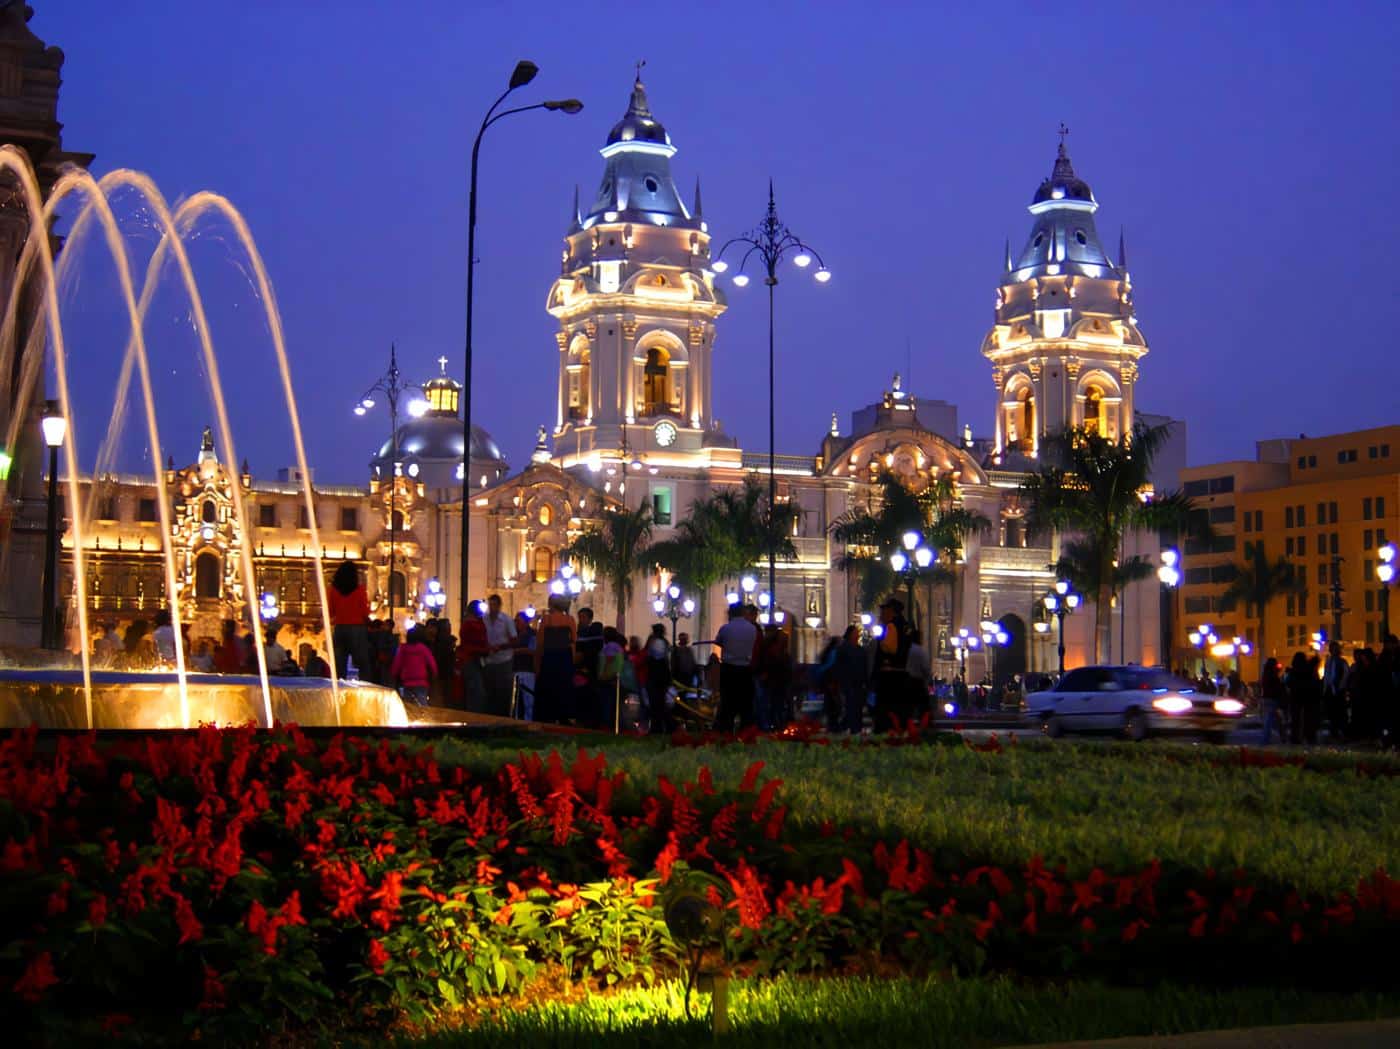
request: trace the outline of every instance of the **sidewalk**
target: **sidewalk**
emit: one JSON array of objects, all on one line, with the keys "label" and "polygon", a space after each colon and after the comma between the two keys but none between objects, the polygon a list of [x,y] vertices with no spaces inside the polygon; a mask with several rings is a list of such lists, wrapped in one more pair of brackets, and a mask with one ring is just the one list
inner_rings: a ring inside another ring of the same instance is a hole
[{"label": "sidewalk", "polygon": [[1366,1022],[1281,1026],[1202,1032],[1188,1034],[1139,1037],[1037,1045],[1034,1049],[1386,1049],[1400,1046],[1400,1019]]}]

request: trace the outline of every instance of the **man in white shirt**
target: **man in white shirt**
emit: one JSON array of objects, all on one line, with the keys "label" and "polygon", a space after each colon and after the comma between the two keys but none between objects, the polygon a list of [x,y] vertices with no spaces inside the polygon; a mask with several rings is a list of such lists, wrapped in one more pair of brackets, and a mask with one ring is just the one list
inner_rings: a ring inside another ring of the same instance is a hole
[{"label": "man in white shirt", "polygon": [[736,603],[730,606],[728,622],[717,632],[715,643],[721,651],[720,702],[716,728],[723,732],[733,731],[733,721],[737,715],[741,730],[754,722],[754,682],[752,662],[759,629],[745,617],[743,605]]},{"label": "man in white shirt", "polygon": [[486,694],[486,713],[502,717],[509,716],[510,710],[513,664],[516,634],[512,618],[502,612],[502,599],[497,593],[488,597],[488,610],[484,622],[487,637],[488,653],[484,658],[482,667]]}]

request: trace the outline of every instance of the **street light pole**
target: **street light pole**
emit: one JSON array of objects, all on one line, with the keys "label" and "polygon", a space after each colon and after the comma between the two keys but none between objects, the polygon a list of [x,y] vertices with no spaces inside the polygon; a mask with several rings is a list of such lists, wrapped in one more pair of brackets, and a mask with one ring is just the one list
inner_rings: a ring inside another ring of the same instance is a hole
[{"label": "street light pole", "polygon": [[477,215],[478,160],[482,138],[489,127],[500,119],[513,114],[542,109],[574,115],[581,111],[583,104],[576,99],[552,100],[497,112],[498,107],[515,90],[531,82],[539,71],[533,62],[523,60],[517,63],[511,75],[507,89],[499,96],[488,110],[474,141],[471,154],[468,211],[468,255],[466,289],[466,325],[464,351],[464,379],[462,393],[464,421],[459,622],[466,622],[470,602],[469,589],[470,509],[472,417],[473,335],[475,238]]},{"label": "street light pole", "polygon": [[778,266],[791,253],[798,268],[806,268],[815,259],[819,265],[814,275],[819,283],[830,281],[831,274],[818,252],[803,242],[784,225],[777,216],[773,184],[770,178],[767,212],[759,224],[747,233],[733,238],[724,244],[712,265],[716,273],[724,273],[729,267],[722,257],[732,245],[747,245],[732,282],[740,289],[748,284],[749,278],[743,271],[750,258],[756,254],[762,266],[769,295],[768,356],[769,416],[768,526],[769,593],[776,599],[776,537],[773,526],[776,502],[775,413],[776,396],[775,377],[775,289],[778,283]]},{"label": "street light pole", "polygon": [[59,449],[65,440],[67,423],[58,403],[51,400],[46,403],[41,425],[44,438],[49,450],[49,471],[47,495],[47,512],[42,604],[41,609],[41,647],[48,649],[59,648],[56,607],[58,532],[58,505],[57,482],[59,466]]}]

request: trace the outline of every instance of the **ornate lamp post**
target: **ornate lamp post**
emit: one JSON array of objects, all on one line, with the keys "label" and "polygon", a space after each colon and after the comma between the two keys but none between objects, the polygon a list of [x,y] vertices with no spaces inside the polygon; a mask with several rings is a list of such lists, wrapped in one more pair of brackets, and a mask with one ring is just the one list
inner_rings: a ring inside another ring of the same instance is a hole
[{"label": "ornate lamp post", "polygon": [[56,601],[57,584],[58,522],[58,453],[66,438],[67,422],[57,401],[46,401],[41,423],[42,434],[49,451],[49,463],[47,497],[47,511],[41,620],[41,648],[54,649],[59,647]]},{"label": "ornate lamp post", "polygon": [[736,287],[745,287],[751,278],[743,271],[750,260],[756,255],[763,269],[769,292],[768,370],[769,374],[769,592],[776,595],[776,537],[772,533],[771,523],[776,502],[775,455],[775,397],[774,302],[778,267],[790,254],[794,265],[800,268],[809,267],[815,259],[818,267],[813,276],[820,283],[829,282],[831,274],[818,252],[803,242],[780,221],[777,215],[772,182],[770,178],[769,197],[766,214],[759,224],[747,233],[733,238],[724,244],[711,265],[716,273],[724,273],[729,267],[723,256],[732,246],[741,245],[743,252],[732,280]]},{"label": "ornate lamp post", "polygon": [[694,614],[696,605],[693,599],[683,594],[680,587],[673,583],[663,592],[657,594],[652,603],[653,610],[671,621],[671,644],[674,649],[677,635],[677,621],[681,618],[687,618]]},{"label": "ornate lamp post", "polygon": [[1063,677],[1065,670],[1065,657],[1066,651],[1064,627],[1064,619],[1078,608],[1082,600],[1080,595],[1074,591],[1068,581],[1061,579],[1056,582],[1052,593],[1045,595],[1043,602],[1047,611],[1055,616],[1057,622],[1058,664],[1059,675]]},{"label": "ornate lamp post", "polygon": [[464,464],[462,486],[461,559],[460,571],[459,621],[466,621],[469,602],[470,494],[471,472],[473,326],[475,243],[479,152],[483,136],[489,127],[504,117],[534,110],[550,110],[573,115],[581,111],[583,104],[577,99],[552,100],[498,111],[500,106],[513,91],[532,82],[539,70],[533,62],[522,60],[517,63],[511,75],[507,88],[495,101],[487,112],[473,143],[470,169],[468,231],[468,254],[466,296],[466,325],[464,355],[464,379],[462,397],[464,420]]},{"label": "ornate lamp post", "polygon": [[1379,561],[1375,569],[1377,579],[1380,584],[1381,640],[1383,645],[1390,632],[1389,607],[1390,589],[1396,579],[1397,569],[1397,546],[1393,543],[1386,543],[1379,548],[1378,553]]},{"label": "ornate lamp post", "polygon": [[577,574],[572,564],[564,561],[560,566],[558,573],[549,583],[549,593],[554,596],[566,596],[571,603],[582,591],[584,587],[583,581]]},{"label": "ornate lamp post", "polygon": [[[389,619],[393,618],[394,604],[394,580],[397,569],[396,559],[397,517],[395,502],[399,468],[398,435],[399,399],[406,392],[423,390],[420,386],[402,381],[396,358],[396,348],[392,343],[390,366],[365,392],[354,408],[356,416],[363,416],[377,404],[377,394],[384,394],[389,408],[391,428],[389,482],[389,547],[388,602]],[[414,414],[414,405],[421,403],[416,401],[409,404],[410,414]]]},{"label": "ornate lamp post", "polygon": [[980,645],[980,638],[965,627],[959,629],[956,635],[951,639],[950,643],[953,648],[959,664],[959,676],[962,683],[966,687],[966,664],[969,651],[975,651]]},{"label": "ornate lamp post", "polygon": [[901,537],[901,547],[889,555],[889,560],[894,573],[904,580],[908,598],[911,624],[917,627],[915,612],[915,583],[920,573],[931,565],[935,556],[933,550],[925,545],[922,533],[915,530],[908,530]]},{"label": "ornate lamp post", "polygon": [[1182,581],[1182,574],[1180,568],[1180,553],[1176,548],[1170,547],[1162,550],[1160,554],[1160,564],[1157,573],[1161,586],[1162,649],[1164,666],[1170,672],[1172,661],[1172,647],[1174,636],[1173,624],[1176,589]]},{"label": "ornate lamp post", "polygon": [[1203,675],[1206,669],[1204,656],[1212,651],[1219,642],[1219,638],[1210,624],[1202,624],[1188,633],[1188,640],[1201,654],[1201,666]]}]

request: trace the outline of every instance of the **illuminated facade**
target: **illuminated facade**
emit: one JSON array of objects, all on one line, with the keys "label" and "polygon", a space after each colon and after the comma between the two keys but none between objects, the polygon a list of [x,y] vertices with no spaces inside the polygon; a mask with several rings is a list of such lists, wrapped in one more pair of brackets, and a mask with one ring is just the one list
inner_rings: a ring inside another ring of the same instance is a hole
[{"label": "illuminated facade", "polygon": [[1089,184],[1075,175],[1062,139],[1051,175],[1040,184],[1028,209],[1035,219],[1025,246],[1014,260],[1008,244],[1003,277],[996,293],[994,326],[983,341],[982,353],[990,362],[997,395],[995,449],[1034,455],[1043,436],[1071,426],[1088,426],[1111,438],[1132,430],[1138,362],[1149,350],[1137,324],[1125,249],[1120,237],[1118,262],[1111,262],[1100,241],[1093,218],[1098,206]]},{"label": "illuminated facade", "polygon": [[[1245,661],[1246,674],[1257,674],[1259,660],[1274,656],[1286,664],[1294,652],[1308,648],[1317,631],[1345,646],[1380,643],[1380,587],[1375,574],[1379,548],[1400,538],[1400,425],[1326,436],[1258,441],[1255,460],[1199,465],[1182,472],[1182,485],[1216,533],[1210,542],[1190,541],[1184,547],[1178,638],[1173,639],[1181,659],[1190,656],[1184,632],[1203,622],[1212,624],[1222,638],[1239,634],[1254,643],[1256,657]],[[1264,610],[1249,605],[1223,606],[1221,598],[1250,544],[1262,543],[1268,560],[1286,559],[1306,588],[1306,593],[1281,596]],[[1392,604],[1392,624],[1400,620],[1400,611]]]}]

